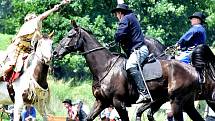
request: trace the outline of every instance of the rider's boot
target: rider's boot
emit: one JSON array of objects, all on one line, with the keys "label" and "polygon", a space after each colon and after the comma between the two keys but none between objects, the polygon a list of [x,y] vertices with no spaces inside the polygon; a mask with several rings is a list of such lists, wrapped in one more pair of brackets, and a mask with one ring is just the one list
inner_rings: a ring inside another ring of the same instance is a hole
[{"label": "rider's boot", "polygon": [[199,93],[202,93],[203,84],[205,83],[204,73],[204,69],[202,68],[196,68],[197,71],[199,75],[199,77],[200,89]]},{"label": "rider's boot", "polygon": [[145,81],[142,77],[140,71],[136,68],[138,67],[134,67],[129,69],[128,70],[130,74],[134,80],[137,86],[139,94],[139,98],[136,102],[136,103],[140,103],[144,101],[148,101],[150,100],[150,96],[147,91],[147,90],[143,81]]}]

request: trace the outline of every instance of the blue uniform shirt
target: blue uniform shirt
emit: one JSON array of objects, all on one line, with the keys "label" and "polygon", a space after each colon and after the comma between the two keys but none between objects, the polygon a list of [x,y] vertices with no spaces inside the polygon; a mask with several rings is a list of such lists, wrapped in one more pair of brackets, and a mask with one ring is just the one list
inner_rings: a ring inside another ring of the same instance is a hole
[{"label": "blue uniform shirt", "polygon": [[177,43],[178,43],[181,48],[186,48],[186,49],[190,47],[199,45],[200,44],[205,44],[206,40],[206,32],[204,27],[202,26],[204,25],[198,24],[197,25],[193,25],[180,39]]},{"label": "blue uniform shirt", "polygon": [[123,50],[127,53],[126,54],[130,55],[133,49],[141,47],[144,43],[144,36],[141,30],[141,28],[136,16],[135,16],[133,12],[125,14],[125,15],[121,20],[119,23],[119,25],[117,30],[115,34],[115,41],[121,43],[122,45]]},{"label": "blue uniform shirt", "polygon": [[24,112],[22,112],[22,121],[25,121],[25,117],[26,118],[30,116],[33,116],[31,117],[36,118],[36,110],[33,106],[31,107],[29,108],[31,109],[26,110],[26,108]]}]

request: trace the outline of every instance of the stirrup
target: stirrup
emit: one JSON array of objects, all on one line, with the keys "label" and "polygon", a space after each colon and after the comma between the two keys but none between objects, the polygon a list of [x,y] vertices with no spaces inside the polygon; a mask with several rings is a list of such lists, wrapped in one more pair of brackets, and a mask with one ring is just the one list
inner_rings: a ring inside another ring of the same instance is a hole
[{"label": "stirrup", "polygon": [[150,97],[151,96],[147,93],[142,93],[142,91],[139,95],[139,97],[137,101],[135,102],[138,103],[147,102],[151,100]]}]

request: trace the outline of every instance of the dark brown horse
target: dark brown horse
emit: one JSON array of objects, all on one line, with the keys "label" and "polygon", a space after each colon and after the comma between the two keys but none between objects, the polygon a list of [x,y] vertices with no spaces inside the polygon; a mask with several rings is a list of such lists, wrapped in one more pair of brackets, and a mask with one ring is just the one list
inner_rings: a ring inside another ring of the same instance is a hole
[{"label": "dark brown horse", "polygon": [[[114,55],[108,50],[95,40],[93,36],[83,29],[74,24],[74,28],[68,32],[68,35],[62,39],[56,48],[53,54],[55,58],[61,58],[68,53],[73,52],[80,51],[84,56],[92,74],[93,74],[93,83],[92,87],[93,94],[96,99],[93,108],[87,118],[88,121],[91,121],[97,117],[102,110],[111,105],[115,107],[123,121],[129,121],[128,114],[125,107],[135,103],[138,97],[138,93],[135,85],[134,85],[132,80],[130,80],[124,68],[125,62],[125,58],[118,55]],[[176,121],[181,121],[184,119],[181,119],[183,105],[188,102],[191,110],[186,110],[188,114],[192,114],[188,111],[192,111],[195,116],[192,120],[199,121],[203,120],[194,107],[194,96],[197,87],[198,75],[194,68],[192,66],[173,60],[159,60],[162,68],[162,76],[158,78],[146,81],[149,88],[151,94],[154,101],[171,99],[172,103],[173,110],[174,116]]]},{"label": "dark brown horse", "polygon": [[[214,94],[215,88],[215,57],[210,48],[206,45],[198,45],[194,51],[193,50],[191,61],[192,59],[192,65],[196,68],[203,68],[204,75],[205,81],[202,85],[200,83],[198,90],[196,94],[195,100],[206,100],[207,104],[215,111],[215,98]],[[155,121],[154,120],[153,116],[155,112],[157,112],[161,105],[165,103],[169,99],[162,99],[162,100],[144,104],[140,107],[139,108],[137,112],[137,119],[140,119],[142,114],[146,109],[150,108],[147,115],[149,120],[151,121]],[[186,104],[184,108],[185,110],[186,108]],[[199,87],[202,86],[202,89]]]}]

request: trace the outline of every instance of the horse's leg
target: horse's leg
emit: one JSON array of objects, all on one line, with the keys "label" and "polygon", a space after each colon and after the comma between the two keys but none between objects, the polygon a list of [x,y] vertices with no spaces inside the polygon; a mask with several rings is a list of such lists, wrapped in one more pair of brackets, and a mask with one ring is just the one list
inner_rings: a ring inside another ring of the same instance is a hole
[{"label": "horse's leg", "polygon": [[126,109],[125,103],[120,101],[120,100],[114,98],[113,100],[113,104],[117,111],[122,121],[129,121],[128,113]]},{"label": "horse's leg", "polygon": [[38,98],[38,102],[35,103],[35,106],[37,110],[43,118],[43,121],[47,121],[48,119],[47,118],[46,109],[45,100],[39,99]]},{"label": "horse's leg", "polygon": [[195,108],[194,104],[194,100],[192,99],[190,100],[188,100],[183,106],[183,108],[184,110],[193,121],[204,121],[204,120]]},{"label": "horse's leg", "polygon": [[86,120],[88,121],[92,121],[100,114],[102,110],[104,110],[107,106],[103,104],[100,100],[96,100],[94,103],[93,108],[91,110],[89,115],[87,116]]},{"label": "horse's leg", "polygon": [[180,100],[176,98],[172,100],[171,101],[171,108],[173,113],[174,119],[174,121],[183,121],[183,115],[182,108],[182,104],[181,100]]},{"label": "horse's leg", "polygon": [[161,99],[163,100],[158,100],[154,102],[150,105],[150,108],[147,114],[148,120],[151,121],[155,121],[153,116],[154,114],[155,113],[156,113],[165,102],[167,102],[168,99]]},{"label": "horse's leg", "polygon": [[145,103],[139,107],[136,113],[136,121],[141,121],[141,116],[144,111],[149,108],[151,103]]},{"label": "horse's leg", "polygon": [[[19,121],[20,120],[20,115],[21,115],[22,109],[24,105],[23,100],[22,100],[22,96],[18,97],[18,94],[17,97],[15,96],[15,103],[14,103],[14,120],[13,121]],[[17,97],[18,97],[18,98]]]}]

